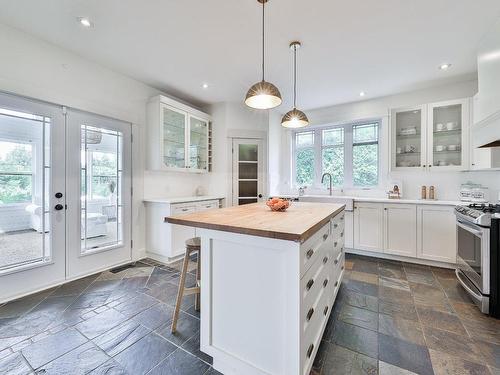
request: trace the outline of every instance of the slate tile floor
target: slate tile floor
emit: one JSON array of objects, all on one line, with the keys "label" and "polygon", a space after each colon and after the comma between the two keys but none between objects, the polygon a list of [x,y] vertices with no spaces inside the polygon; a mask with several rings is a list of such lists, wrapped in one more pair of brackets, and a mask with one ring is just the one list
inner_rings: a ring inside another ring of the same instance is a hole
[{"label": "slate tile floor", "polygon": [[[0,306],[0,374],[150,374],[215,375],[219,373],[211,367],[211,358],[199,350],[199,315],[194,309],[193,296],[184,299],[177,334],[173,336],[169,330],[178,285],[180,264],[168,267],[147,259],[119,273],[104,272]],[[455,280],[454,271],[350,255],[346,258],[346,277],[326,329],[311,375],[352,374],[410,375],[415,374],[500,374],[500,322],[481,315]],[[190,272],[188,283],[194,282],[194,271]]]}]

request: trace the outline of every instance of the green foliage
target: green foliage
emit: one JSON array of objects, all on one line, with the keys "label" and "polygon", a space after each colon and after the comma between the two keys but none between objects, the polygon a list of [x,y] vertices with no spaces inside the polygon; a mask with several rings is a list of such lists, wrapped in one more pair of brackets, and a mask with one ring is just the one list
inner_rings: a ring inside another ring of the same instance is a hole
[{"label": "green foliage", "polygon": [[301,149],[297,149],[296,156],[296,182],[300,187],[307,186],[311,186],[314,181],[314,148],[303,148]]},{"label": "green foliage", "polygon": [[[330,173],[332,176],[332,184],[335,186],[342,186],[344,182],[344,146],[340,147],[324,148],[322,151],[322,173]],[[329,182],[326,178],[323,184],[325,187],[329,187]]]},{"label": "green foliage", "polygon": [[[6,174],[9,173],[31,173],[32,155],[30,145],[24,145],[20,144],[3,155],[0,159],[0,187],[0,204],[19,203],[31,201],[32,189],[32,178],[31,174],[21,175],[23,174]],[[1,143],[7,144],[6,141]]]},{"label": "green foliage", "polygon": [[374,186],[378,184],[378,144],[371,144],[369,145],[357,145],[353,147],[353,185],[363,187],[370,186]]}]

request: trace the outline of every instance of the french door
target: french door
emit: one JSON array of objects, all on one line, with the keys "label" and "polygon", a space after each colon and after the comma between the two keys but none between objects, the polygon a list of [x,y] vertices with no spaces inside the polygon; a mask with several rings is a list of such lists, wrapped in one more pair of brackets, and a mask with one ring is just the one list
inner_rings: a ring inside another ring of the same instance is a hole
[{"label": "french door", "polygon": [[131,260],[130,232],[131,200],[130,124],[72,110],[65,111],[61,106],[52,105],[0,93],[0,303],[75,278]]},{"label": "french door", "polygon": [[233,205],[240,205],[258,202],[262,200],[263,194],[263,180],[264,176],[263,171],[263,142],[259,139],[233,139],[232,152],[233,157],[232,176]]}]

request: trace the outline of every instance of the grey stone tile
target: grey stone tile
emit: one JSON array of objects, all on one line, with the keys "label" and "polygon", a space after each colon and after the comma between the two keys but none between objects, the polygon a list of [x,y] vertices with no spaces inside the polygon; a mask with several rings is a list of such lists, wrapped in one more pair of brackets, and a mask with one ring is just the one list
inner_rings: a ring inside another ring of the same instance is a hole
[{"label": "grey stone tile", "polygon": [[377,358],[378,354],[378,333],[367,329],[355,326],[339,321],[337,321],[334,326],[332,339],[328,341],[357,352],[367,355],[373,358]]},{"label": "grey stone tile", "polygon": [[[120,353],[114,358],[128,373],[136,375],[144,374],[153,368],[175,350],[178,348],[171,343],[154,333],[151,333],[141,339],[125,350]],[[137,359],[141,357],[141,361]]]},{"label": "grey stone tile", "polygon": [[400,317],[395,317],[388,315],[383,314],[379,314],[379,322],[378,331],[386,335],[398,338],[403,340],[412,342],[416,344],[426,346],[425,341],[421,327],[419,321],[414,321],[403,319]]},{"label": "grey stone tile", "polygon": [[61,286],[51,295],[52,297],[59,296],[63,296],[78,295],[84,292],[87,287],[94,281],[95,281],[99,274],[95,274],[90,276],[89,276],[76,280],[72,281]]},{"label": "grey stone tile", "polygon": [[378,364],[376,358],[372,358],[337,345],[333,344],[328,347],[321,374],[327,375],[348,374],[361,374],[372,375],[377,374]]},{"label": "grey stone tile", "polygon": [[346,279],[343,283],[346,289],[354,292],[371,296],[376,297],[378,296],[378,289],[377,285],[359,281]]},{"label": "grey stone tile", "polygon": [[219,372],[212,367],[203,375],[223,375],[223,374]]},{"label": "grey stone tile", "polygon": [[13,353],[8,356],[0,359],[0,373],[8,375],[24,375],[32,373],[30,368],[23,358],[20,353]]},{"label": "grey stone tile", "polygon": [[109,360],[90,372],[89,375],[129,375],[122,366],[119,365],[115,360],[111,359]]},{"label": "grey stone tile", "polygon": [[352,306],[361,308],[376,312],[378,312],[378,298],[376,297],[366,295],[358,293],[342,288],[343,292],[336,297],[338,302]]},{"label": "grey stone tile", "polygon": [[177,349],[169,356],[150,371],[149,374],[154,375],[193,375],[204,374],[210,367],[209,365],[192,355],[181,349]]},{"label": "grey stone tile", "polygon": [[485,363],[486,363],[492,367],[496,368],[500,368],[500,345],[488,342],[476,340],[475,339],[474,343],[479,352],[484,359]]},{"label": "grey stone tile", "polygon": [[352,280],[359,281],[371,284],[378,285],[379,281],[379,278],[377,274],[363,272],[353,271],[348,271],[345,276],[346,276],[346,279]]},{"label": "grey stone tile", "polygon": [[154,298],[145,294],[137,293],[135,297],[120,304],[114,307],[114,309],[120,312],[127,317],[131,317],[152,306],[159,302]]},{"label": "grey stone tile", "polygon": [[41,332],[47,328],[52,322],[52,317],[49,315],[41,313],[28,313],[19,318],[9,322],[9,323],[0,327],[0,338],[4,338],[18,336],[33,336]]},{"label": "grey stone tile", "polygon": [[200,332],[196,332],[198,333],[185,342],[183,343],[181,347],[192,354],[209,364],[213,364],[213,360],[212,357],[205,353],[201,351],[200,346]]},{"label": "grey stone tile", "polygon": [[410,292],[409,282],[403,279],[384,277],[386,276],[379,276],[379,285],[383,287],[396,289],[407,292]]},{"label": "grey stone tile", "polygon": [[467,330],[470,336],[474,339],[493,343],[500,346],[500,321],[491,319],[462,319],[461,321]]},{"label": "grey stone tile", "polygon": [[354,263],[352,270],[355,271],[375,274],[378,275],[378,261],[374,258],[368,258],[364,257],[366,258],[354,258],[352,259]]},{"label": "grey stone tile", "polygon": [[136,315],[132,319],[137,322],[151,330],[154,330],[164,324],[171,322],[173,315],[174,309],[170,306],[163,303],[159,303],[153,306],[152,306]]},{"label": "grey stone tile", "polygon": [[4,351],[3,350],[21,342],[29,338],[31,336],[12,336],[14,337],[0,338],[0,351]]},{"label": "grey stone tile", "polygon": [[115,290],[120,284],[122,280],[104,280],[100,281],[98,280],[94,282],[85,290],[85,293],[94,293],[107,292],[111,292]]},{"label": "grey stone tile", "polygon": [[36,369],[45,364],[61,356],[88,341],[86,338],[73,328],[69,328],[69,329],[62,331],[44,338],[22,349],[22,354],[33,368]]},{"label": "grey stone tile", "polygon": [[434,286],[438,285],[437,281],[430,269],[426,268],[412,267],[408,267],[406,266],[404,267],[407,279],[410,282],[417,283]]},{"label": "grey stone tile", "polygon": [[104,363],[109,360],[109,357],[91,342],[82,345],[38,369],[36,374],[53,375],[69,374],[74,375],[83,375],[88,373],[97,368]]},{"label": "grey stone tile", "polygon": [[391,301],[399,303],[409,304],[413,304],[413,299],[412,295],[409,290],[405,290],[389,287],[379,286],[378,293],[379,300]]},{"label": "grey stone tile", "polygon": [[54,319],[56,319],[74,302],[77,297],[75,296],[55,296],[57,297],[50,296],[44,300],[34,308],[31,310],[30,314],[37,313],[42,313],[50,316]]},{"label": "grey stone tile", "polygon": [[91,340],[115,327],[123,322],[127,319],[124,315],[117,311],[112,309],[75,325],[75,329],[76,328],[87,337]]},{"label": "grey stone tile", "polygon": [[382,361],[379,361],[379,375],[418,375],[416,373],[401,368]]},{"label": "grey stone tile", "polygon": [[461,358],[452,356],[441,352],[436,351],[432,350],[429,350],[432,363],[435,375],[452,375],[456,374],[485,375],[491,375],[488,369],[485,365],[468,361]]},{"label": "grey stone tile", "polygon": [[159,286],[155,285],[143,292],[159,300],[172,306],[175,305],[178,289],[177,285],[169,283],[164,284],[166,285]]},{"label": "grey stone tile", "polygon": [[8,356],[13,353],[11,349],[9,348],[5,348],[7,349],[0,350],[0,359],[2,359]]},{"label": "grey stone tile", "polygon": [[171,333],[171,320],[157,329],[156,332],[163,337],[172,342],[178,345],[181,345],[185,342],[192,337],[197,334],[200,328],[200,322],[198,319],[191,316],[181,311],[178,318],[177,327],[176,333]]},{"label": "grey stone tile", "polygon": [[156,286],[160,286],[164,285],[170,281],[173,278],[179,275],[179,272],[176,270],[168,270],[159,268],[155,268],[151,274],[147,282],[146,286],[149,288],[156,285]]},{"label": "grey stone tile", "polygon": [[380,334],[378,338],[378,345],[379,359],[382,361],[422,375],[434,375],[428,349],[424,346],[417,345],[406,341],[382,334]]},{"label": "grey stone tile", "polygon": [[51,295],[55,291],[55,287],[47,290],[22,298],[3,304],[0,308],[0,318],[9,318],[18,317],[28,312],[37,305],[44,299]]},{"label": "grey stone tile", "polygon": [[348,305],[344,305],[341,310],[338,319],[346,323],[347,323],[372,330],[377,331],[378,325],[378,313],[364,309],[359,308]]},{"label": "grey stone tile", "polygon": [[398,265],[384,264],[379,264],[378,274],[381,276],[387,277],[389,278],[406,280],[406,275],[402,266]]},{"label": "grey stone tile", "polygon": [[113,357],[133,344],[151,332],[150,330],[135,322],[129,320],[92,340],[96,344],[110,356]]},{"label": "grey stone tile", "polygon": [[71,309],[94,309],[106,304],[109,297],[111,295],[111,291],[101,291],[103,292],[88,293],[80,295],[69,307]]}]

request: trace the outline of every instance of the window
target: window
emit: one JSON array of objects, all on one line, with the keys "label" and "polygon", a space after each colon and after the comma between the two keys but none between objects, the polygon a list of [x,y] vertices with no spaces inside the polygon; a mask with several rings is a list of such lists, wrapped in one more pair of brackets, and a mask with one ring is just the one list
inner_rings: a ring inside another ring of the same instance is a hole
[{"label": "window", "polygon": [[324,127],[306,131],[298,131],[294,133],[294,182],[297,187],[309,186],[320,187],[327,187],[330,181],[326,180],[321,186],[321,176],[325,173],[329,173],[332,177],[332,184],[337,187],[362,188],[377,186],[379,181],[379,134],[380,122],[375,120],[370,122],[349,124],[338,126]]},{"label": "window", "polygon": [[0,141],[0,204],[7,204],[31,202],[32,198],[32,172],[33,148],[31,144],[5,141]]}]

